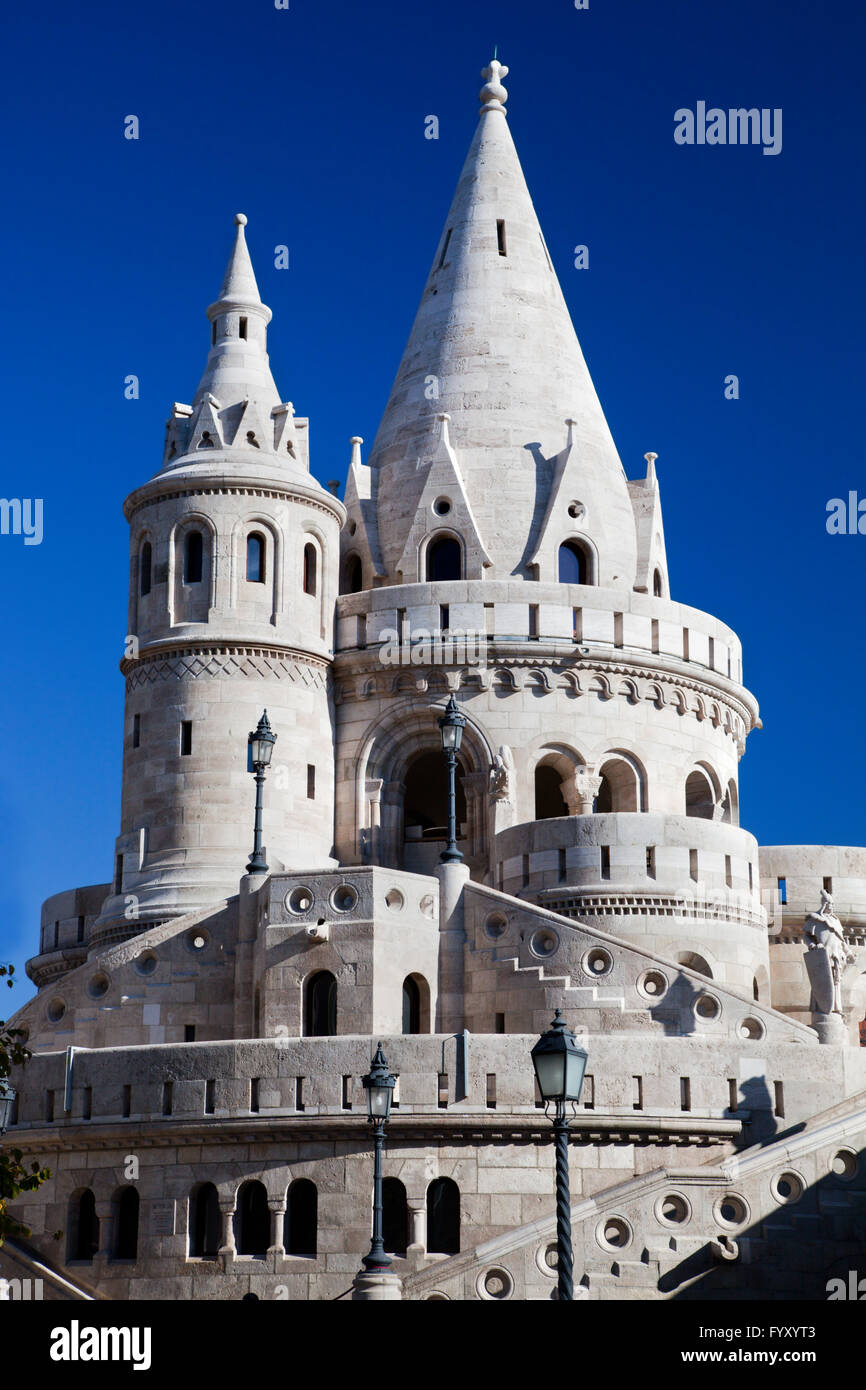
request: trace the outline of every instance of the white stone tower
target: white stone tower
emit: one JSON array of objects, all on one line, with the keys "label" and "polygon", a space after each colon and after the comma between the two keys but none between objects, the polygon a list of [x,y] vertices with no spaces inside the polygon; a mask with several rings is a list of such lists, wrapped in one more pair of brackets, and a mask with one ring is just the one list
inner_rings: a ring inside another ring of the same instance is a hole
[{"label": "white stone tower", "polygon": [[115,939],[235,893],[251,846],[253,785],[247,769],[247,736],[266,706],[278,739],[266,788],[266,842],[272,865],[330,864],[333,835],[333,727],[330,690],[332,613],[337,583],[338,537],[345,510],[309,473],[308,423],[281,401],[267,362],[266,336],[271,310],[261,302],[239,213],[235,243],[219,297],[207,310],[212,339],[206,369],[191,405],[175,404],[168,422],[162,469],[124,504],[131,531],[129,638],[121,667],[127,682],[121,832],[117,841],[114,892],[106,901],[92,936],[96,942]]},{"label": "white stone tower", "polygon": [[[464,853],[474,878],[642,943],[757,997],[768,997],[768,962],[755,839],[738,826],[737,767],[748,733],[758,722],[757,703],[743,686],[738,636],[716,618],[671,600],[654,452],[646,455],[645,476],[628,481],[581,351],[509,132],[500,63],[485,68],[479,120],[367,466],[356,442],[347,489],[337,649],[339,767],[349,771],[338,787],[339,856],[430,872],[436,862],[441,814],[428,790],[435,775],[436,719],[448,694],[455,691],[469,720],[463,747]],[[488,773],[500,749],[503,765],[493,787]],[[472,1028],[493,1026],[473,1015]]]}]

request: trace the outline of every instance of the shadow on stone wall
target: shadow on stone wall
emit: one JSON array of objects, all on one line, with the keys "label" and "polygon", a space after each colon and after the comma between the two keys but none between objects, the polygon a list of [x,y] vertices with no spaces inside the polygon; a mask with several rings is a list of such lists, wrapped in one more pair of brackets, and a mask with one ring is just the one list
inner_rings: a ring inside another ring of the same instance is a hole
[{"label": "shadow on stone wall", "polygon": [[[680,1301],[728,1300],[747,1301],[803,1300],[818,1301],[852,1298],[852,1291],[866,1302],[866,1180],[863,1149],[857,1155],[857,1177],[852,1181],[830,1174],[804,1189],[798,1199],[781,1203],[771,1214],[741,1231],[723,1235],[691,1253],[658,1280],[658,1290]],[[861,1279],[864,1287],[856,1294]],[[780,1169],[785,1161],[780,1154]]]}]

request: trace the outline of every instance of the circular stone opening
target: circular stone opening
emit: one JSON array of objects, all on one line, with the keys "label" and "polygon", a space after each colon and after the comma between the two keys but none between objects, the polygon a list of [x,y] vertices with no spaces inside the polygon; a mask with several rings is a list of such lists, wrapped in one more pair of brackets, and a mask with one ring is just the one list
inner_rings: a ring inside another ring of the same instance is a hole
[{"label": "circular stone opening", "polygon": [[733,1228],[742,1226],[748,1219],[749,1211],[745,1201],[739,1196],[735,1194],[727,1194],[717,1202],[713,1213],[717,1222],[723,1226]]},{"label": "circular stone opening", "polygon": [[574,500],[568,505],[568,515],[573,519],[579,519],[583,517],[585,513],[585,507],[580,501]]},{"label": "circular stone opening", "polygon": [[691,1215],[690,1207],[687,1201],[680,1194],[670,1193],[662,1197],[657,1206],[657,1215],[662,1224],[677,1225],[685,1223]]},{"label": "circular stone opening", "polygon": [[719,1001],[714,996],[705,993],[698,996],[694,1006],[695,1016],[705,1021],[712,1021],[718,1018],[721,1012],[721,1006]]},{"label": "circular stone opening", "polygon": [[147,976],[153,974],[157,968],[158,960],[157,955],[152,951],[144,951],[134,962],[135,968],[139,974]]},{"label": "circular stone opening", "polygon": [[452,506],[450,499],[446,497],[438,497],[433,504],[433,509],[436,515],[440,516],[444,516],[450,513]]},{"label": "circular stone opening", "polygon": [[395,887],[390,890],[385,897],[385,902],[388,908],[394,911],[400,911],[404,906],[405,900],[401,891]]},{"label": "circular stone opening", "polygon": [[354,887],[348,884],[343,884],[335,889],[331,897],[331,904],[337,912],[350,912],[358,902],[358,894]]},{"label": "circular stone opening", "polygon": [[794,1203],[802,1196],[804,1189],[804,1184],[797,1174],[787,1171],[776,1176],[772,1182],[772,1191],[777,1200],[784,1204]]},{"label": "circular stone opening", "polygon": [[844,1149],[836,1152],[830,1162],[830,1172],[842,1180],[851,1181],[857,1176],[859,1165],[857,1155],[851,1150]]},{"label": "circular stone opening", "polygon": [[421,899],[419,904],[419,908],[423,916],[433,919],[435,908],[435,901],[432,895],[427,894]]},{"label": "circular stone opening", "polygon": [[481,1283],[484,1296],[490,1299],[499,1300],[507,1299],[511,1295],[514,1286],[512,1278],[506,1270],[499,1268],[495,1268],[487,1271],[483,1274]]},{"label": "circular stone opening", "polygon": [[613,969],[613,959],[610,953],[602,948],[594,948],[585,955],[583,964],[586,973],[596,976],[606,975]]},{"label": "circular stone opening", "polygon": [[51,1023],[57,1023],[64,1017],[66,1010],[65,1002],[61,998],[56,998],[51,1000],[47,1008],[47,1017]]},{"label": "circular stone opening", "polygon": [[760,1020],[751,1017],[742,1020],[738,1027],[739,1036],[744,1039],[759,1040],[763,1038],[766,1030]]},{"label": "circular stone opening", "polygon": [[109,980],[106,975],[100,973],[91,978],[88,984],[88,993],[92,998],[97,999],[103,997],[107,992],[109,988]]},{"label": "circular stone opening", "polygon": [[538,957],[548,957],[555,953],[559,945],[559,938],[556,932],[549,928],[542,928],[533,933],[529,943],[531,951]]},{"label": "circular stone opening", "polygon": [[503,936],[507,929],[508,925],[508,921],[504,914],[500,912],[494,912],[487,917],[484,924],[484,929],[487,935],[492,939],[496,940]]},{"label": "circular stone opening", "polygon": [[599,1225],[597,1229],[597,1238],[602,1246],[610,1250],[618,1250],[624,1248],[629,1242],[631,1238],[631,1229],[626,1219],[616,1216],[605,1218]]},{"label": "circular stone opening", "polygon": [[653,999],[658,999],[666,992],[668,985],[666,977],[659,970],[649,970],[643,975],[638,984],[639,991],[644,995]]},{"label": "circular stone opening", "polygon": [[204,929],[194,928],[187,933],[186,941],[188,948],[194,952],[199,952],[207,946],[209,939],[208,933]]},{"label": "circular stone opening", "polygon": [[309,912],[313,906],[314,900],[312,892],[309,888],[299,886],[292,890],[288,895],[285,901],[287,908],[295,914],[303,914]]}]

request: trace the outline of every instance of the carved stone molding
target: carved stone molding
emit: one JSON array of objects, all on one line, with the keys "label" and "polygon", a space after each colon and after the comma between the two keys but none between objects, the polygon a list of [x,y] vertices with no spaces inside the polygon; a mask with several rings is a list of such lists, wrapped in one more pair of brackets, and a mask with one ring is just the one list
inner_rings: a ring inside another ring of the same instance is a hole
[{"label": "carved stone molding", "polygon": [[326,664],[293,652],[285,652],[253,647],[189,649],[177,652],[146,655],[136,660],[125,659],[120,666],[127,679],[127,692],[160,681],[214,677],[222,679],[237,676],[284,680],[310,688],[325,691],[328,686],[329,673]]}]

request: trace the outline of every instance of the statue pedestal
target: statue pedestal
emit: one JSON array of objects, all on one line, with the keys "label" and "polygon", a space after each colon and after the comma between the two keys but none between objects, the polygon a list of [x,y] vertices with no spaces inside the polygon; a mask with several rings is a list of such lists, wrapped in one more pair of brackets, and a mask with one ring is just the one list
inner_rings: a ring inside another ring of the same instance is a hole
[{"label": "statue pedestal", "polygon": [[361,1271],[354,1279],[351,1301],[402,1301],[402,1282],[397,1274],[386,1272],[373,1272]]},{"label": "statue pedestal", "polygon": [[813,1013],[812,1026],[818,1034],[819,1042],[823,1044],[844,1045],[848,1043],[848,1031],[842,1016],[836,1013],[825,1014]]}]

